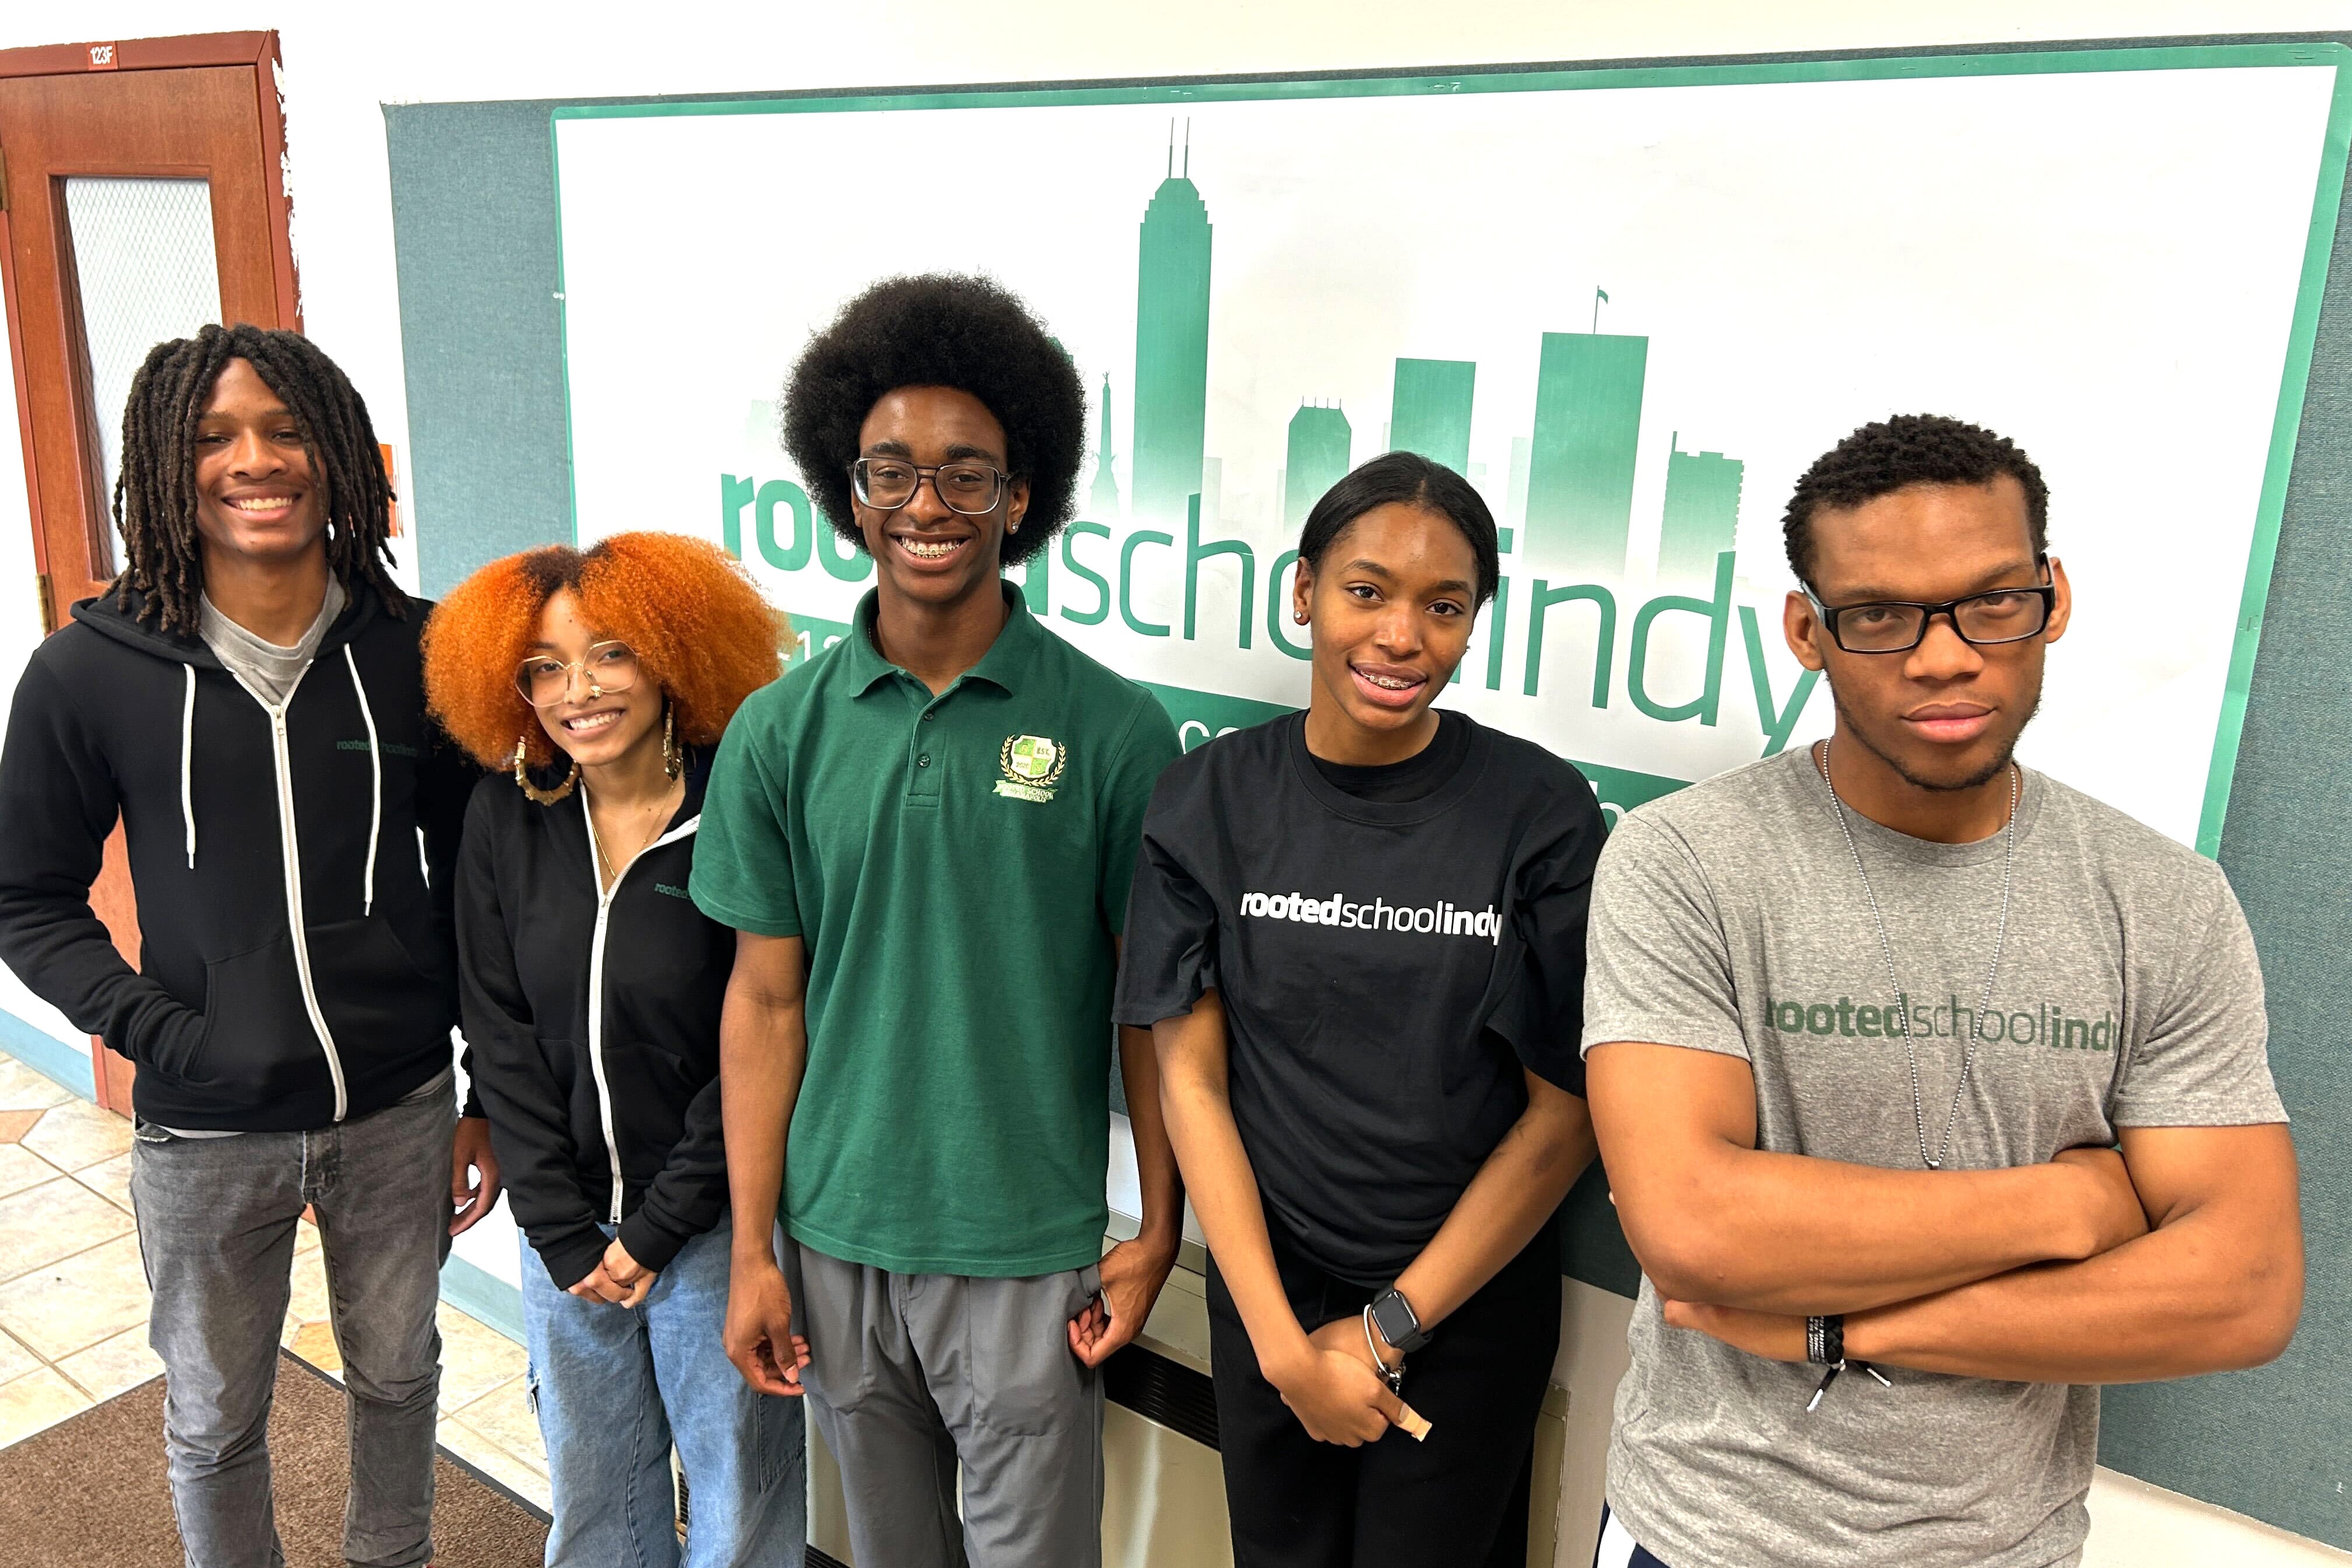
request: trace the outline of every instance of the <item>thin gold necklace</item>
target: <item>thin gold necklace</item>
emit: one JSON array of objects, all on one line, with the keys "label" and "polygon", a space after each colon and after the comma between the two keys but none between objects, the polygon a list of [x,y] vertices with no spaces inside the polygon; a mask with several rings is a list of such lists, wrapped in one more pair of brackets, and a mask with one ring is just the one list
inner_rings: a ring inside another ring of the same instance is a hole
[{"label": "thin gold necklace", "polygon": [[587,815],[593,845],[597,852],[600,887],[607,891],[631,863],[649,847],[658,836],[673,811],[660,808],[667,805],[670,789],[666,788],[655,812],[652,826],[633,851],[628,860],[616,867],[603,843],[584,786],[582,792],[583,810]]}]

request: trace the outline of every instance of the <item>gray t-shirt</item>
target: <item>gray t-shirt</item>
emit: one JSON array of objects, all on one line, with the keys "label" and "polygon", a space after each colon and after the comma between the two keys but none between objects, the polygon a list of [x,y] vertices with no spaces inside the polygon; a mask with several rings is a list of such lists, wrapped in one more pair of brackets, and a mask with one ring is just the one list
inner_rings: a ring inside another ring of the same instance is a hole
[{"label": "gray t-shirt", "polygon": [[[1939,1140],[1995,944],[2004,856],[2002,837],[1960,846],[1921,841],[1845,813],[1884,915],[1902,994],[1890,994],[1872,910],[1810,750],[1780,754],[1654,802],[1629,815],[1602,853],[1592,892],[1584,1046],[1630,1040],[1725,1052],[1752,1065],[1760,1148],[1893,1169],[1923,1169],[1900,1026],[1908,1009],[1930,1151]],[[1748,1355],[1700,1332],[1666,1328],[1656,1291],[1645,1278],[1630,1327],[1631,1368],[1619,1389],[1607,1485],[1612,1509],[1643,1546],[1675,1568],[2040,1568],[2078,1562],[2096,1451],[2097,1390],[1883,1369],[1893,1389],[1849,1373],[1811,1415],[1803,1413],[1820,1370]],[[2044,1163],[2069,1146],[2112,1142],[2119,1126],[2250,1125],[2286,1120],[2268,1068],[2263,983],[2244,918],[2219,867],[2092,798],[2027,770],[2018,811],[2008,937],[1946,1168],[1982,1170]]]},{"label": "gray t-shirt", "polygon": [[330,574],[320,613],[293,647],[280,647],[256,635],[220,612],[206,595],[199,603],[199,632],[202,639],[224,666],[268,702],[283,706],[313,658],[326,634],[349,600],[341,580]]}]

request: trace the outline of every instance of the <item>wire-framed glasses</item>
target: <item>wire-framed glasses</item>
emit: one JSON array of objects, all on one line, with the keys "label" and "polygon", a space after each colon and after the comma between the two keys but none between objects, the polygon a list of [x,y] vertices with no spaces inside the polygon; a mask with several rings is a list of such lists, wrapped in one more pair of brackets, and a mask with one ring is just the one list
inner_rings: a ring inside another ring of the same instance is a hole
[{"label": "wire-framed glasses", "polygon": [[983,515],[998,505],[1010,477],[987,463],[965,460],[929,467],[893,458],[861,458],[850,466],[856,499],[877,510],[894,510],[910,503],[926,477],[929,479],[942,504],[962,515]]},{"label": "wire-framed glasses", "polygon": [[[1996,589],[1942,603],[1876,602],[1840,606],[1827,605],[1809,584],[1802,584],[1806,596],[1838,647],[1849,653],[1883,654],[1908,652],[1923,642],[1928,625],[1939,615],[1950,620],[1958,637],[1973,645],[1997,645],[2032,638],[2046,627],[2054,602],[2054,583],[2046,582],[2032,586]],[[2037,567],[2046,567],[2046,557],[2037,557]]]},{"label": "wire-framed glasses", "polygon": [[514,683],[519,694],[535,710],[562,702],[570,690],[575,670],[585,684],[589,699],[628,690],[638,679],[637,655],[625,643],[612,639],[593,645],[578,661],[563,661],[543,654],[524,659],[517,668]]}]

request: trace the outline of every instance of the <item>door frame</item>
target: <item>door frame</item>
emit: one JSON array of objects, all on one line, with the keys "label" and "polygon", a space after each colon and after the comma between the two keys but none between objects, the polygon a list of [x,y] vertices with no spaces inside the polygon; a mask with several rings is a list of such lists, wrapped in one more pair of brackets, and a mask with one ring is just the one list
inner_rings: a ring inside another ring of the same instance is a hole
[{"label": "door frame", "polygon": [[[57,45],[0,50],[0,79],[75,76],[98,72],[230,68],[252,71],[263,164],[263,193],[277,323],[301,330],[299,282],[290,240],[290,208],[284,182],[285,125],[278,35],[274,31],[247,31],[155,38]],[[4,149],[0,149],[0,300],[4,300],[8,349],[16,397],[35,570],[41,586],[40,610],[45,636],[61,626],[67,605],[55,601],[18,287],[14,263],[13,216]],[[91,890],[92,904],[121,945],[138,942],[121,828],[119,823],[107,846],[104,868]],[[130,1115],[132,1065],[92,1037],[89,1043],[96,1096],[100,1106]],[[60,289],[58,329],[70,350],[78,341],[78,302]],[[160,172],[141,170],[127,163],[121,173]]]},{"label": "door frame", "polygon": [[[290,207],[284,182],[285,138],[284,105],[278,83],[282,68],[278,35],[272,29],[0,49],[0,78],[76,75],[107,71],[244,67],[254,72],[269,226],[268,237],[279,321],[302,330],[299,280],[290,238]],[[50,574],[13,254],[13,236],[5,163],[0,161],[0,295],[5,295],[7,342],[16,390],[36,571],[43,585],[44,632],[56,630],[66,606],[48,602]],[[68,342],[73,342],[70,321],[61,326]]]}]

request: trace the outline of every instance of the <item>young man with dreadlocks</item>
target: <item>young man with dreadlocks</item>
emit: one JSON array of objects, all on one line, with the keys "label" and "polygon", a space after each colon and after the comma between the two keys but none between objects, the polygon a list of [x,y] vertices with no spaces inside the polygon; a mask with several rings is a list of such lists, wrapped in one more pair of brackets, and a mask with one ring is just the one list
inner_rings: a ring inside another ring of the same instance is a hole
[{"label": "young man with dreadlocks", "polygon": [[[425,617],[387,574],[390,494],[364,405],[340,369],[301,335],[239,325],[157,345],[129,396],[115,509],[127,569],[35,654],[16,691],[0,764],[0,958],[73,1021],[137,1064],[131,1192],[152,1302],[149,1340],[168,1371],[164,1428],[175,1510],[190,1568],[265,1568],[280,1562],[265,1436],[299,1215],[316,1212],[351,1412],[352,1479],[342,1554],[367,1568],[409,1568],[428,1561],[438,1373],[437,1275],[450,1239],[494,1205],[499,1178],[479,1110],[457,1117],[449,1039],[457,1015],[452,906],[457,837],[474,773],[426,720],[417,637]],[[125,831],[142,941],[137,970],[118,953],[88,899],[116,820]]]},{"label": "young man with dreadlocks", "polygon": [[[856,1562],[898,1568],[1084,1568],[1101,1560],[1103,1362],[1142,1326],[1176,1257],[1181,1204],[1148,1030],[1118,1032],[1143,1195],[1142,1235],[1103,1254],[1114,963],[1141,824],[1157,775],[1180,748],[1158,700],[1041,627],[1001,567],[1036,555],[1070,517],[1084,433],[1083,388],[1068,357],[1013,296],[977,278],[893,279],[857,296],[803,354],[784,392],[784,443],[828,519],[877,570],[847,637],[747,700],[719,746],[706,796],[690,891],[705,913],[739,932],[720,1029],[724,1131],[735,1217],[726,1348],[750,1384],[768,1394],[801,1394],[843,1472]],[[786,1257],[771,1243],[781,1201]]]}]

